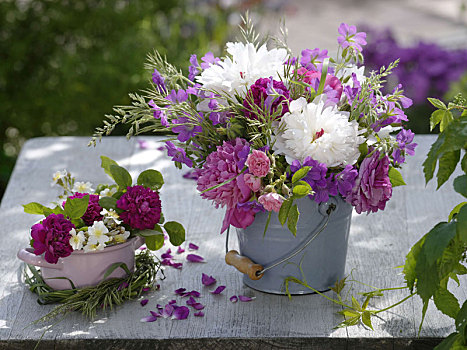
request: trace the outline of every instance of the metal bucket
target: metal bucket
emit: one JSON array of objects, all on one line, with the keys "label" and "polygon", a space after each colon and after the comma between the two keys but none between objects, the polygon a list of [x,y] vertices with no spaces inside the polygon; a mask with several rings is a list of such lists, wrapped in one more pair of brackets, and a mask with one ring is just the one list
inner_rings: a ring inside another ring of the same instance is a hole
[{"label": "metal bucket", "polygon": [[[352,211],[352,206],[344,201],[341,197],[331,197],[328,202],[319,204],[307,197],[296,201],[300,214],[298,222],[296,237],[289,231],[286,224],[282,226],[279,221],[277,213],[272,214],[268,229],[265,236],[264,231],[269,213],[257,213],[254,223],[245,229],[237,229],[240,254],[247,257],[264,268],[263,276],[257,280],[250,279],[247,275],[243,275],[243,281],[247,286],[260,291],[277,294],[285,294],[285,287],[284,282],[287,277],[292,276],[304,281],[310,286],[319,291],[326,291],[344,276],[347,250]],[[315,292],[299,284],[289,282],[289,293],[294,294],[308,294]],[[294,257],[288,258],[295,253]],[[330,211],[330,207],[335,209]]]}]

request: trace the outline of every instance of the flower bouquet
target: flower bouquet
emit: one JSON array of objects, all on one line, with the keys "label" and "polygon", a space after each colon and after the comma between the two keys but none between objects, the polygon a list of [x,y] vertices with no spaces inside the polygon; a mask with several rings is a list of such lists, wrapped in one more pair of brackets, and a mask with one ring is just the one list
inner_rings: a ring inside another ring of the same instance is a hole
[{"label": "flower bouquet", "polygon": [[48,286],[57,290],[80,288],[95,285],[108,278],[114,277],[121,278],[133,272],[135,263],[135,249],[145,243],[149,250],[158,250],[164,243],[163,228],[167,233],[172,244],[179,245],[185,240],[185,231],[182,225],[174,221],[164,223],[159,195],[159,191],[165,181],[159,171],[150,169],[143,171],[138,177],[135,186],[128,171],[109,158],[101,156],[102,168],[115,181],[114,185],[101,184],[94,190],[90,182],[78,182],[66,170],[57,172],[53,175],[53,183],[63,187],[63,193],[53,207],[47,207],[35,202],[24,205],[25,213],[44,215],[45,218],[31,227],[31,248],[19,250],[18,257],[32,265],[41,266],[42,277]]},{"label": "flower bouquet", "polygon": [[242,41],[227,43],[225,57],[216,57],[209,51],[199,61],[196,55],[191,56],[188,78],[156,52],[149,55],[147,67],[152,73],[152,83],[142,94],[129,94],[133,101],[132,106],[119,106],[114,109],[117,114],[109,116],[105,127],[97,129],[92,142],[109,133],[118,122],[132,124],[129,136],[148,131],[170,131],[176,135],[165,143],[168,154],[180,169],[184,165],[191,169],[202,197],[212,201],[216,207],[226,209],[221,231],[226,231],[231,225],[242,230],[263,218],[261,236],[266,235],[270,224],[285,226],[296,236],[301,202],[326,203],[335,198],[343,207],[352,205],[358,213],[383,211],[394,187],[405,183],[398,169],[405,161],[405,155],[414,155],[413,133],[402,126],[408,120],[402,109],[411,106],[411,100],[404,96],[400,85],[387,95],[381,93],[385,79],[398,62],[366,75],[363,65],[362,46],[366,44],[366,34],[344,23],[338,28],[338,49],[335,57],[329,57],[327,50],[305,49],[295,58],[286,44],[286,29],[282,30],[283,38],[273,38],[274,48],[268,48],[266,41],[256,34],[250,20],[246,16],[242,28]]}]

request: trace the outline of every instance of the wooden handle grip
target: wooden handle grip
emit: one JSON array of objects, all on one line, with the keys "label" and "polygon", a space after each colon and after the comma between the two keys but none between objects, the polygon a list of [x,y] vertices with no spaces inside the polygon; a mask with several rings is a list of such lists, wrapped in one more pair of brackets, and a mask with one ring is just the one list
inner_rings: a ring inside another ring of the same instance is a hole
[{"label": "wooden handle grip", "polygon": [[239,271],[243,273],[248,275],[250,279],[255,280],[259,280],[263,275],[261,274],[257,275],[257,272],[264,270],[262,266],[251,261],[248,257],[242,256],[235,250],[231,250],[226,254],[225,259],[226,263],[234,267]]}]

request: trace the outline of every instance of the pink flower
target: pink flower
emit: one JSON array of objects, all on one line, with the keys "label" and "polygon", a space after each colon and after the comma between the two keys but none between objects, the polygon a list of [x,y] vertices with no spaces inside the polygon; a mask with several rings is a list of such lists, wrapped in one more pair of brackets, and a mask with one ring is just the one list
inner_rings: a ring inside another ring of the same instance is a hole
[{"label": "pink flower", "polygon": [[[339,102],[341,96],[343,91],[343,87],[339,79],[333,75],[327,74],[323,93],[327,96],[328,100],[335,103]],[[317,91],[319,86],[321,76],[321,72],[307,69],[302,67],[297,70],[298,75],[305,83],[310,84]]]},{"label": "pink flower", "polygon": [[238,228],[245,228],[252,224],[255,218],[255,211],[248,208],[239,208],[238,206],[233,208],[227,209],[223,222],[221,233],[225,231],[231,225]]},{"label": "pink flower", "polygon": [[250,173],[256,176],[261,178],[267,175],[270,169],[270,161],[266,153],[258,150],[253,150],[251,154],[250,153],[248,157],[246,163],[249,169]]},{"label": "pink flower", "polygon": [[262,204],[267,211],[272,211],[279,212],[280,209],[283,201],[283,199],[279,194],[275,193],[268,193],[261,196],[260,196],[258,200],[260,204]]},{"label": "pink flower", "polygon": [[255,176],[250,174],[245,174],[244,177],[245,184],[254,192],[258,192],[261,188],[261,178]]},{"label": "pink flower", "polygon": [[360,167],[357,179],[351,193],[347,196],[346,201],[353,205],[358,213],[365,212],[369,213],[379,211],[377,209],[384,210],[386,202],[391,198],[392,192],[392,187],[388,176],[389,166],[389,158],[385,156],[379,160],[380,155],[379,151],[375,151],[372,156],[364,159]]},{"label": "pink flower", "polygon": [[124,210],[120,215],[120,216],[124,223],[127,224],[132,228],[143,229],[153,229],[155,225],[160,222],[161,208],[161,202],[158,193],[150,189],[139,185],[137,186],[127,187],[127,192],[120,197],[116,204],[117,208]]}]

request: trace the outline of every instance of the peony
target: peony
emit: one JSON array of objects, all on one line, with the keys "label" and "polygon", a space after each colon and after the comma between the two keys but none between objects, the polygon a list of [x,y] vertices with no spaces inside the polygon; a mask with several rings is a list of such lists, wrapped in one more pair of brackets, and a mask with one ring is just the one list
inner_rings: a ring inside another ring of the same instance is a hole
[{"label": "peony", "polygon": [[263,195],[258,198],[259,203],[263,205],[264,208],[268,211],[272,211],[279,212],[280,209],[282,205],[283,199],[279,194],[275,193],[268,193]]},{"label": "peony", "polygon": [[261,178],[267,175],[270,169],[270,160],[266,153],[262,151],[257,150],[253,150],[251,154],[249,154],[245,164],[247,165],[250,173],[257,177]]},{"label": "peony", "polygon": [[388,176],[389,166],[389,159],[386,155],[380,159],[380,151],[375,151],[371,156],[364,159],[360,167],[359,173],[352,191],[346,199],[347,202],[353,205],[358,213],[365,212],[375,212],[379,209],[384,210],[386,202],[391,198],[392,192],[392,187]]},{"label": "peony", "polygon": [[46,261],[53,264],[57,263],[59,258],[66,257],[70,255],[73,251],[70,241],[71,236],[70,231],[76,227],[69,220],[65,219],[63,214],[50,214],[40,223],[33,225],[31,229],[31,235],[33,239],[32,247],[33,245],[35,255],[40,255],[45,252],[45,256],[44,257]]},{"label": "peony", "polygon": [[[96,221],[102,221],[102,216],[101,214],[102,208],[99,204],[99,195],[89,194],[89,200],[88,207],[85,213],[81,218],[87,226],[92,225]],[[79,193],[79,192],[67,198],[73,199],[74,198],[82,198],[89,193]],[[63,207],[65,207],[65,202],[62,203]]]},{"label": "peony", "polygon": [[348,120],[349,113],[337,110],[335,106],[325,107],[323,101],[309,103],[302,97],[290,103],[290,112],[283,116],[276,132],[276,141],[273,147],[277,154],[284,154],[289,165],[296,159],[302,162],[308,156],[321,163],[325,163],[328,168],[355,164],[360,154],[359,145],[365,140],[360,135],[357,122]]},{"label": "peony", "polygon": [[154,229],[155,225],[160,222],[161,208],[161,202],[158,193],[146,187],[137,185],[138,186],[127,187],[127,192],[120,197],[116,204],[117,208],[124,210],[120,215],[121,220],[132,228],[143,229]]}]

